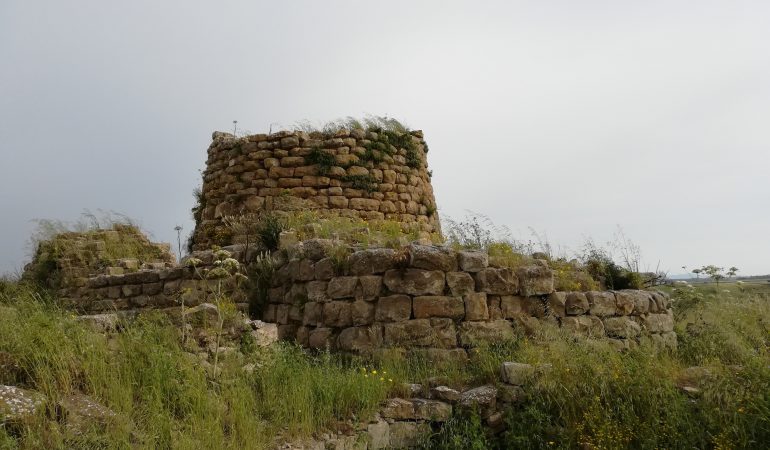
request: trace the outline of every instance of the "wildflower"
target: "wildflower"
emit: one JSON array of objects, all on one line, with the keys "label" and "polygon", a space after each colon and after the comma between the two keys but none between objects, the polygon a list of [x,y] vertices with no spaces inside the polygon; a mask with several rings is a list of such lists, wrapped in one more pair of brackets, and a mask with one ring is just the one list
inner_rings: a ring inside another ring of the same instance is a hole
[{"label": "wildflower", "polygon": [[382,377],[380,377],[380,381],[384,381],[385,379]]},{"label": "wildflower", "polygon": [[185,265],[189,267],[195,267],[202,264],[202,260],[201,260],[197,258],[190,258],[185,261]]},{"label": "wildflower", "polygon": [[393,382],[393,381],[390,377],[388,380],[389,382]]},{"label": "wildflower", "polygon": [[366,374],[364,376],[365,378],[369,378],[367,377],[370,375]]},{"label": "wildflower", "polygon": [[372,370],[372,372],[371,373],[376,375],[377,373],[377,371],[376,370]]},{"label": "wildflower", "polygon": [[742,413],[744,412],[744,408],[743,407],[739,407],[737,411],[739,412],[737,413]]}]

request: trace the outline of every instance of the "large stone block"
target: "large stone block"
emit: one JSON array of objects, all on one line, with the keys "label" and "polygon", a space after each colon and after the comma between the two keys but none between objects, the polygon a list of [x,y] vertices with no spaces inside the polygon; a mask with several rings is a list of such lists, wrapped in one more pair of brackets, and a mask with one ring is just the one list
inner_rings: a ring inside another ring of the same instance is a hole
[{"label": "large stone block", "polygon": [[333,299],[348,298],[353,298],[358,284],[358,277],[345,276],[343,277],[336,277],[331,279],[328,284],[327,293],[328,296]]},{"label": "large stone block", "polygon": [[380,295],[382,290],[382,276],[374,275],[365,275],[359,277],[359,285],[355,294],[356,298],[360,298],[366,300],[370,300],[374,299]]},{"label": "large stone block", "polygon": [[661,333],[673,331],[674,325],[673,314],[670,309],[667,313],[657,314],[648,314],[641,317],[641,323],[650,333]]},{"label": "large stone block", "polygon": [[635,304],[634,295],[629,292],[633,291],[615,291],[614,293],[616,300],[616,313],[619,315],[629,315],[633,312]]},{"label": "large stone block", "polygon": [[615,315],[617,311],[615,295],[611,292],[602,291],[604,292],[593,291],[585,293],[590,305],[590,314],[596,316],[603,317]]},{"label": "large stone block", "polygon": [[331,300],[327,294],[328,282],[324,281],[310,281],[305,285],[306,289],[306,294],[309,301],[320,302],[325,302]]},{"label": "large stone block", "polygon": [[302,321],[303,325],[316,326],[322,319],[323,307],[322,303],[313,302],[309,302],[304,305],[303,312],[303,317]]},{"label": "large stone block", "polygon": [[505,296],[500,296],[502,317],[506,319],[511,319],[521,315],[527,315],[526,301],[524,297],[511,295],[503,295]]},{"label": "large stone block", "polygon": [[512,385],[523,386],[529,383],[535,375],[535,367],[529,364],[513,362],[504,362],[501,367],[501,373],[503,381]]},{"label": "large stone block", "polygon": [[391,347],[425,347],[442,348],[446,349],[455,347],[457,344],[455,334],[454,325],[450,319],[417,319],[400,322],[388,323],[383,325],[384,333],[384,345]]},{"label": "large stone block", "polygon": [[510,268],[485,268],[475,274],[476,286],[476,290],[482,292],[495,295],[516,295],[519,291],[519,285],[517,277]]},{"label": "large stone block", "polygon": [[435,422],[445,422],[452,416],[452,406],[449,404],[441,401],[421,399],[414,399],[412,401],[414,405],[414,417],[418,420],[425,420]]},{"label": "large stone block", "polygon": [[590,337],[604,337],[604,325],[600,319],[596,317],[588,315],[583,315],[581,316],[568,316],[561,319],[561,326],[566,329],[574,333]]},{"label": "large stone block", "polygon": [[436,317],[440,317],[456,319],[460,319],[464,317],[465,311],[463,300],[457,297],[435,296],[419,296],[414,298],[413,303],[413,312],[416,319]]},{"label": "large stone block", "polygon": [[471,275],[466,272],[446,272],[446,281],[452,295],[455,296],[462,296],[474,292],[475,286],[475,282]]},{"label": "large stone block", "polygon": [[554,291],[553,272],[550,268],[538,265],[519,267],[516,271],[516,276],[519,282],[519,291],[522,296],[548,295]]},{"label": "large stone block", "polygon": [[398,293],[414,295],[442,295],[444,290],[445,280],[444,272],[438,271],[430,271],[419,269],[392,269],[385,272],[384,281],[387,288],[393,292]]},{"label": "large stone block", "polygon": [[489,319],[489,315],[487,301],[487,294],[483,292],[475,292],[464,296],[465,316],[465,320],[472,321],[480,321]]},{"label": "large stone block", "polygon": [[355,275],[366,275],[383,273],[393,268],[395,263],[394,258],[396,250],[383,248],[377,248],[375,249],[370,249],[357,251],[350,255],[348,259],[351,273]]},{"label": "large stone block", "polygon": [[412,310],[412,299],[406,295],[391,295],[393,296],[382,297],[381,296],[377,302],[375,318],[376,322],[392,322],[405,321],[410,319]]},{"label": "large stone block", "polygon": [[607,335],[611,337],[622,338],[633,338],[639,336],[641,329],[640,325],[635,321],[628,317],[609,317],[604,319],[604,325]]},{"label": "large stone block", "polygon": [[310,332],[308,345],[312,348],[318,349],[322,349],[326,348],[333,349],[334,347],[334,334],[332,329],[328,328],[316,328]]},{"label": "large stone block", "polygon": [[587,297],[584,293],[580,292],[568,292],[567,295],[565,307],[567,315],[581,315],[587,313],[590,309],[590,305]]},{"label": "large stone block", "polygon": [[351,304],[351,313],[353,325],[358,326],[365,325],[369,325],[374,322],[375,314],[375,303],[361,300],[357,300]]},{"label": "large stone block", "polygon": [[332,301],[323,304],[323,324],[327,327],[331,327],[340,328],[352,326],[351,302],[343,301]]},{"label": "large stone block", "polygon": [[472,347],[484,344],[496,343],[515,339],[515,334],[511,323],[505,320],[498,320],[490,322],[463,322],[460,326],[459,336],[461,345],[468,347]]},{"label": "large stone block", "polygon": [[373,326],[371,327],[353,327],[342,330],[339,335],[337,342],[337,348],[341,350],[363,353],[369,353],[382,346],[382,326]]},{"label": "large stone block", "polygon": [[566,306],[567,292],[554,292],[549,295],[547,304],[550,314],[555,317],[564,317],[566,314]]},{"label": "large stone block", "polygon": [[457,270],[457,258],[455,253],[450,249],[443,247],[428,245],[411,244],[408,249],[410,259],[408,264],[414,268],[429,270],[438,270],[446,272]]},{"label": "large stone block", "polygon": [[478,272],[488,267],[488,254],[483,251],[460,251],[458,254],[458,259],[460,270],[467,272]]}]

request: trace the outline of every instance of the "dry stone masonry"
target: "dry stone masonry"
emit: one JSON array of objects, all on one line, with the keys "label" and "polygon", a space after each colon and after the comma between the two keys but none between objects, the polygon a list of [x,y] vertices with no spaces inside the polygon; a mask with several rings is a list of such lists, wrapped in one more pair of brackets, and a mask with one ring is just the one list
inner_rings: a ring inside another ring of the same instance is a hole
[{"label": "dry stone masonry", "polygon": [[[340,264],[321,252],[303,252],[303,247],[316,249],[331,248],[331,243],[316,239],[298,245],[286,252],[297,256],[280,265],[274,276],[263,320],[277,323],[279,336],[312,348],[329,348],[346,352],[369,353],[381,348],[409,348],[435,358],[462,360],[467,358],[466,350],[482,344],[514,338],[517,330],[532,332],[545,323],[551,323],[577,334],[599,338],[608,338],[620,349],[630,348],[644,335],[663,345],[674,348],[676,341],[668,295],[659,292],[635,290],[596,292],[554,292],[552,271],[544,260],[536,260],[536,264],[515,269],[490,266],[485,252],[455,251],[441,246],[410,244],[405,256],[394,250],[385,248],[362,249],[351,254],[346,264]],[[350,267],[346,272],[339,272],[338,267]]]},{"label": "dry stone masonry", "polygon": [[352,129],[331,134],[284,131],[271,134],[258,134],[239,138],[227,133],[215,132],[209,150],[199,203],[194,210],[196,225],[192,241],[194,250],[206,250],[213,244],[228,245],[233,243],[229,229],[223,225],[223,217],[266,210],[279,211],[308,208],[333,211],[343,216],[391,220],[429,232],[438,231],[439,224],[426,156],[427,148],[421,131],[402,132],[384,131],[377,132]]}]

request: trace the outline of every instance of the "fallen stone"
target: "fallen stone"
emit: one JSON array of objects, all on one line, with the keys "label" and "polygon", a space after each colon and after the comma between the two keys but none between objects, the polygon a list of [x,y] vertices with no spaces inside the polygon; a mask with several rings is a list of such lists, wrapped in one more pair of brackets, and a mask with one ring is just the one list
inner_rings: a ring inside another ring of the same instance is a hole
[{"label": "fallen stone", "polygon": [[503,362],[501,368],[502,379],[504,382],[512,385],[521,386],[528,384],[535,374],[535,367],[529,364],[510,362]]}]

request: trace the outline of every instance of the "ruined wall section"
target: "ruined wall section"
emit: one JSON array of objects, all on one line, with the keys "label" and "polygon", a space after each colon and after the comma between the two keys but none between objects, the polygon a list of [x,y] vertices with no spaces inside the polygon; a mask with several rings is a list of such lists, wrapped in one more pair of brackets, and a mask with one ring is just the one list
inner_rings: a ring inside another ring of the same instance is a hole
[{"label": "ruined wall section", "polygon": [[621,350],[637,345],[639,339],[648,338],[663,346],[676,347],[676,335],[673,331],[673,315],[667,295],[654,291],[630,290],[594,292],[554,292],[552,272],[545,261],[513,270],[506,267],[490,267],[485,252],[453,251],[449,248],[413,244],[404,251],[381,248],[355,251],[343,264],[323,252],[330,244],[321,240],[310,240],[290,252],[298,256],[280,267],[274,275],[263,320],[277,323],[280,337],[314,348],[328,348],[351,352],[371,352],[381,348],[410,348],[441,359],[466,359],[466,350],[480,344],[512,339],[521,331],[532,332],[548,322],[577,334],[598,338],[607,338]]},{"label": "ruined wall section", "polygon": [[199,204],[194,211],[196,226],[192,241],[194,250],[204,250],[214,245],[230,245],[233,237],[222,221],[225,216],[264,211],[283,211],[309,208],[335,212],[343,216],[391,220],[429,232],[439,231],[439,224],[426,154],[428,150],[421,131],[404,132],[378,131],[340,130],[332,135],[294,131],[284,131],[268,135],[260,134],[237,138],[230,134],[215,132],[209,149]]}]

